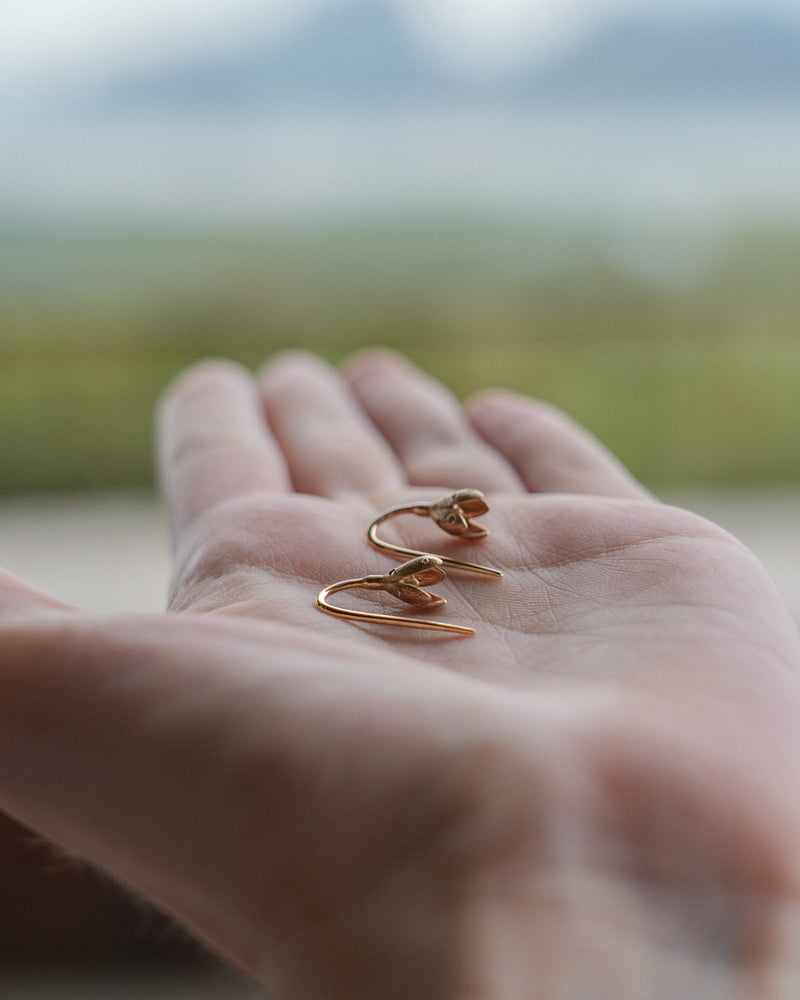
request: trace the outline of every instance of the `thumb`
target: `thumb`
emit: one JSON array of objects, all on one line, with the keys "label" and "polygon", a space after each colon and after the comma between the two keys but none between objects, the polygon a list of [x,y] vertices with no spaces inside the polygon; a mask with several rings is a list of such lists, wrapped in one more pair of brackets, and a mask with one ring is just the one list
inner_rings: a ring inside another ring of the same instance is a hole
[{"label": "thumb", "polygon": [[39,613],[70,610],[69,606],[37,589],[7,571],[0,569],[0,627],[18,621],[26,621]]},{"label": "thumb", "polygon": [[[0,625],[0,808],[59,844],[87,858],[156,903],[218,949],[255,972],[260,942],[253,940],[257,912],[263,909],[263,880],[270,850],[276,855],[279,844],[264,845],[272,830],[292,827],[284,802],[292,799],[287,790],[304,785],[291,738],[293,728],[308,729],[290,707],[289,678],[274,670],[268,695],[263,636],[237,623],[185,617],[101,619],[62,609],[17,586],[7,587]],[[271,814],[269,826],[259,821],[262,810]]]},{"label": "thumb", "polygon": [[[330,634],[219,616],[103,617],[53,610],[0,626],[0,807],[63,846],[85,856],[146,896],[217,950],[264,980],[281,976],[282,969],[266,968],[266,962],[289,962],[302,913],[311,905],[335,919],[350,884],[363,884],[363,870],[379,871],[387,850],[401,856],[435,823],[440,798],[429,765],[441,735],[432,703],[439,688],[448,695],[460,683],[436,672],[424,687],[406,657],[385,655],[386,671],[377,671],[355,638],[332,643]],[[391,790],[429,787],[430,808],[408,809],[404,798]]]}]

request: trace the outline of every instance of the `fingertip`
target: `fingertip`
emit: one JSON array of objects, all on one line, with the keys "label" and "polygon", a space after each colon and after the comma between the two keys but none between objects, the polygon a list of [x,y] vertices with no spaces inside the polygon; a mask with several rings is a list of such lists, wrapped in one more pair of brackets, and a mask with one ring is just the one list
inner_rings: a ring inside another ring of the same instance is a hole
[{"label": "fingertip", "polygon": [[291,348],[274,353],[258,370],[257,377],[262,384],[285,372],[316,370],[330,371],[332,367],[322,356],[314,352],[298,348]]},{"label": "fingertip", "polygon": [[463,405],[464,411],[471,423],[477,424],[482,420],[491,417],[498,409],[506,404],[511,393],[503,389],[491,387],[482,389],[466,398]]},{"label": "fingertip", "polygon": [[207,358],[193,364],[176,375],[164,388],[158,401],[157,411],[162,415],[177,400],[195,396],[202,396],[220,389],[240,391],[244,385],[249,391],[254,383],[252,373],[242,365],[232,360],[224,358]]},{"label": "fingertip", "polygon": [[390,374],[394,372],[414,369],[413,365],[408,358],[399,352],[383,346],[372,346],[358,351],[351,355],[342,362],[340,368],[344,377],[351,383],[373,376]]},{"label": "fingertip", "polygon": [[248,381],[252,380],[252,375],[248,369],[234,360],[222,357],[209,357],[196,362],[177,375],[170,385],[179,388],[186,385],[202,384],[208,382],[226,381],[233,380],[240,381],[244,379]]},{"label": "fingertip", "polygon": [[236,362],[225,358],[207,358],[193,364],[178,374],[164,389],[155,407],[155,425],[157,434],[159,459],[162,464],[166,453],[172,459],[172,446],[176,440],[183,442],[188,435],[194,435],[198,426],[204,422],[207,414],[217,409],[219,401],[240,398],[255,398],[256,388],[252,373]]},{"label": "fingertip", "polygon": [[482,439],[497,446],[497,442],[503,442],[508,432],[513,432],[517,422],[517,416],[523,406],[532,402],[508,390],[497,388],[487,388],[473,394],[464,403],[464,412],[471,427]]},{"label": "fingertip", "polygon": [[491,387],[476,392],[465,401],[464,408],[469,418],[475,422],[508,419],[523,410],[529,415],[572,422],[572,418],[553,405],[532,397],[503,388]]},{"label": "fingertip", "polygon": [[69,612],[75,610],[73,607],[31,585],[5,569],[0,569],[0,628],[14,623],[27,621],[46,612]]}]

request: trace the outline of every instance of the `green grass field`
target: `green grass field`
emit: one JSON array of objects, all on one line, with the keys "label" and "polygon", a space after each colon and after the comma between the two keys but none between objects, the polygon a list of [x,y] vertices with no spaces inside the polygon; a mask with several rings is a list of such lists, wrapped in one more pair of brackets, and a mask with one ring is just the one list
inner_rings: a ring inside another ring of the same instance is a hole
[{"label": "green grass field", "polygon": [[362,346],[381,344],[403,350],[463,396],[490,383],[541,396],[563,407],[593,430],[649,485],[800,481],[800,336],[800,232],[731,233],[709,265],[690,278],[666,282],[619,265],[601,235],[589,229],[444,222],[263,234],[229,233],[94,235],[0,232],[0,493],[146,486],[152,483],[152,410],[169,379],[197,357],[223,354],[254,368],[275,352],[292,346],[317,350],[334,363]]}]

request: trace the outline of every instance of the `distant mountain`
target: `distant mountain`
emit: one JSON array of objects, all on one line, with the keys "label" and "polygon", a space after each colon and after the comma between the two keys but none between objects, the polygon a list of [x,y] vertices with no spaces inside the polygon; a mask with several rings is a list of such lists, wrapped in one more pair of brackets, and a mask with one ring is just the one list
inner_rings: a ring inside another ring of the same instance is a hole
[{"label": "distant mountain", "polygon": [[547,65],[532,62],[490,86],[465,76],[455,81],[436,66],[403,17],[400,6],[392,0],[346,0],[313,13],[281,39],[257,30],[233,43],[160,67],[122,73],[107,83],[100,103],[105,110],[116,111],[140,107],[222,109],[305,104],[343,105],[483,97],[499,101],[557,98],[627,100],[768,97],[800,98],[800,20],[770,12],[723,10],[679,14],[650,10],[610,20]]},{"label": "distant mountain", "polygon": [[644,11],[613,19],[547,66],[532,69],[517,82],[518,92],[528,96],[549,95],[583,97],[666,99],[800,97],[800,18],[790,18],[768,11],[734,9],[675,14]]},{"label": "distant mountain", "polygon": [[443,86],[443,82],[420,50],[397,5],[390,0],[348,0],[309,16],[285,37],[275,39],[272,33],[256,31],[224,49],[203,53],[168,66],[127,74],[110,83],[103,102],[112,107],[138,105],[207,106],[256,105],[292,102],[375,102],[428,95]]}]

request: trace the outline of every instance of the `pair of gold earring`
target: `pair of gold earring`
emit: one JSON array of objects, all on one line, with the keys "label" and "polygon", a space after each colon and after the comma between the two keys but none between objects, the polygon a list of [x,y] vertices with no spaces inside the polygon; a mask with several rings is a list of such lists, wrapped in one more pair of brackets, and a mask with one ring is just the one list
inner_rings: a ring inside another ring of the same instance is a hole
[{"label": "pair of gold earring", "polygon": [[444,606],[445,599],[424,589],[445,580],[443,566],[500,578],[503,572],[490,567],[394,545],[379,538],[377,532],[380,525],[392,517],[407,514],[429,517],[445,532],[472,542],[487,537],[488,531],[471,519],[487,512],[489,508],[481,492],[473,489],[463,489],[451,493],[436,501],[396,506],[379,515],[369,526],[366,539],[375,548],[407,560],[387,574],[342,581],[324,588],[317,597],[316,606],[327,614],[353,621],[360,621],[450,632],[465,635],[475,635],[472,628],[433,620],[346,609],[331,604],[329,598],[337,592],[359,588],[381,590],[417,608],[428,610]]}]

